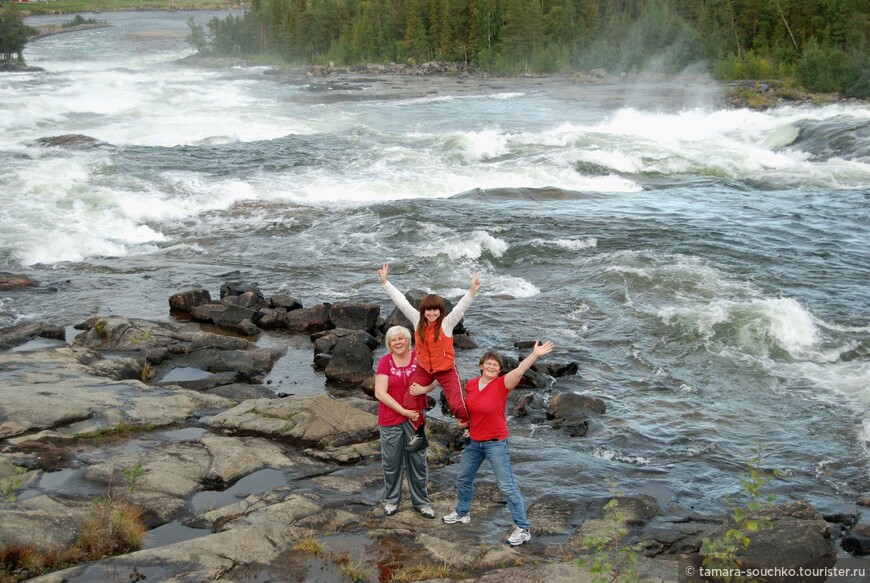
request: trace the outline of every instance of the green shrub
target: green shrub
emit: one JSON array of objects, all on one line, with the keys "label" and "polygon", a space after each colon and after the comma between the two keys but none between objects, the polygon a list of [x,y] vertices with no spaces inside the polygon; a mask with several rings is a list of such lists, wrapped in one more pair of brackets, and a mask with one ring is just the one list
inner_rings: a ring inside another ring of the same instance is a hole
[{"label": "green shrub", "polygon": [[837,47],[820,45],[813,37],[805,46],[800,60],[797,65],[796,75],[804,87],[810,91],[823,92],[830,92],[841,91],[846,77],[846,54]]}]

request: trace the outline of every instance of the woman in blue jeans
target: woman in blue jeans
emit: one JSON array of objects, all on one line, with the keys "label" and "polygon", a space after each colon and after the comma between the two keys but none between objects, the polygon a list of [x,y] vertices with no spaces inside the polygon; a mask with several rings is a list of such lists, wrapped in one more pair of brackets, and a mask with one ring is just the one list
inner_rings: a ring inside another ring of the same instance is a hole
[{"label": "woman in blue jeans", "polygon": [[522,545],[531,539],[531,526],[527,517],[523,500],[516,483],[510,460],[506,414],[507,399],[510,391],[518,385],[523,375],[539,358],[551,352],[554,346],[552,340],[542,344],[536,341],[532,353],[520,362],[516,368],[503,376],[499,376],[502,366],[502,357],[496,352],[487,352],[479,360],[481,376],[469,380],[466,386],[466,404],[469,414],[469,431],[471,440],[462,453],[457,484],[458,502],[455,511],[443,517],[443,522],[450,524],[470,522],[470,508],[474,494],[474,480],[477,472],[484,460],[488,460],[500,489],[506,498],[515,526],[506,542],[512,546]]}]

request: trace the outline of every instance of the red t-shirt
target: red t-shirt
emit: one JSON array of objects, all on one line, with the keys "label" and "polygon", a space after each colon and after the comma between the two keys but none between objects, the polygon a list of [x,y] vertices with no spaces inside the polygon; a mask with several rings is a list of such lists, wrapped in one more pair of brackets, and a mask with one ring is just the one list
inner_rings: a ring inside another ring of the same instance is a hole
[{"label": "red t-shirt", "polygon": [[469,431],[471,439],[478,441],[486,441],[494,438],[501,439],[506,439],[509,435],[505,411],[509,392],[505,385],[504,376],[500,376],[486,384],[483,390],[479,390],[479,381],[481,377],[477,377],[468,381],[466,387],[466,405],[469,413],[470,421]]},{"label": "red t-shirt", "polygon": [[[404,367],[397,366],[393,360],[392,355],[388,353],[380,359],[375,375],[388,375],[388,392],[401,406],[405,394],[408,393],[412,377],[417,368],[415,352],[412,351],[410,363]],[[378,425],[387,427],[398,425],[404,422],[408,419],[394,411],[383,403],[379,403],[378,410]]]}]

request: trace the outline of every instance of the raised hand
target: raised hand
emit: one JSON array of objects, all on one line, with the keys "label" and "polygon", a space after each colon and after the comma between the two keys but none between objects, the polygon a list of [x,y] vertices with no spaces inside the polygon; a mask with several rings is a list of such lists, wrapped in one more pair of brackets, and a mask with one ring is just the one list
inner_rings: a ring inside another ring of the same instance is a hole
[{"label": "raised hand", "polygon": [[475,272],[472,274],[470,290],[472,296],[476,296],[480,287],[480,281],[479,272]]},{"label": "raised hand", "polygon": [[387,283],[388,279],[387,277],[388,271],[388,263],[383,263],[382,267],[378,271],[379,278],[382,284],[383,283]]},{"label": "raised hand", "polygon": [[551,352],[555,346],[554,342],[548,341],[543,344],[536,340],[533,352],[537,358],[545,355]]}]

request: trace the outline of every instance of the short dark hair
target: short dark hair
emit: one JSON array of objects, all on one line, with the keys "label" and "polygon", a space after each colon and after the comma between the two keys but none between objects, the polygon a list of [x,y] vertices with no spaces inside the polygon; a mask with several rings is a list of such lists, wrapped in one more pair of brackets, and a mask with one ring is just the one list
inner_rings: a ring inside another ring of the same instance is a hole
[{"label": "short dark hair", "polygon": [[503,359],[500,353],[492,350],[488,351],[481,356],[479,361],[479,365],[482,365],[485,361],[489,360],[493,360],[498,363],[500,368],[503,368],[504,364]]}]

